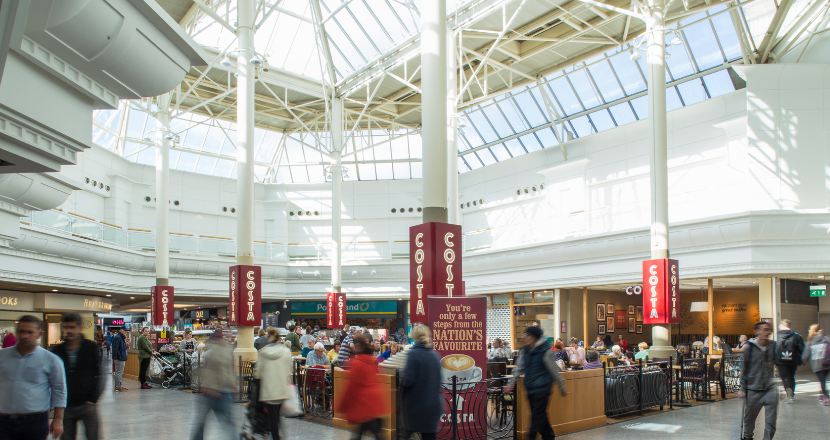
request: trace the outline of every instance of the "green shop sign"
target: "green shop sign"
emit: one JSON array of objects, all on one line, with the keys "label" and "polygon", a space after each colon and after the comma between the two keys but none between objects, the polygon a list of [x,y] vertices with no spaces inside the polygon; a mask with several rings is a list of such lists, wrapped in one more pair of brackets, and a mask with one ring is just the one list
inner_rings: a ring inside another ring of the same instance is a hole
[{"label": "green shop sign", "polygon": [[[397,314],[397,301],[349,301],[347,297],[347,315],[393,315]],[[299,301],[295,302],[291,302],[292,315],[325,315],[327,310],[327,306],[325,301]]]},{"label": "green shop sign", "polygon": [[816,286],[810,286],[810,296],[813,297],[825,297],[826,295],[826,285],[818,285]]}]

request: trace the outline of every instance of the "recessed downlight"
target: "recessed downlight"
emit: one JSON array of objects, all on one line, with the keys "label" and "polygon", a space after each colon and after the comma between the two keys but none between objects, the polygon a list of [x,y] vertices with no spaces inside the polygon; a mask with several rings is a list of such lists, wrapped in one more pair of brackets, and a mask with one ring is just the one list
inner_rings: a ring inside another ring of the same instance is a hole
[{"label": "recessed downlight", "polygon": [[51,290],[54,292],[58,292],[58,290],[56,289]]}]

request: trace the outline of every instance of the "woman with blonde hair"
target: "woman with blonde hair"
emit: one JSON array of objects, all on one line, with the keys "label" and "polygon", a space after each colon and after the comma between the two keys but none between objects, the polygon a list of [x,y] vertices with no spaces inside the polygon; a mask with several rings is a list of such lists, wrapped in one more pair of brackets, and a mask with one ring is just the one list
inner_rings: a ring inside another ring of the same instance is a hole
[{"label": "woman with blonde hair", "polygon": [[807,340],[808,342],[802,355],[802,362],[810,364],[812,370],[816,375],[820,384],[822,394],[818,399],[823,406],[830,406],[830,400],[826,386],[826,380],[829,373],[830,375],[830,363],[828,363],[827,352],[830,341],[818,324],[814,324],[810,326]]},{"label": "woman with blonde hair", "polygon": [[418,325],[413,327],[411,337],[414,341],[414,346],[408,352],[401,385],[403,426],[408,439],[415,432],[421,433],[422,440],[435,440],[439,422],[443,409],[443,405],[440,397],[441,381],[441,370],[440,363],[437,353],[432,350],[432,345],[430,331],[426,325]]},{"label": "woman with blonde hair", "polygon": [[643,359],[641,360],[646,361],[649,355],[648,350],[649,345],[645,342],[642,342],[638,344],[638,352],[635,354],[634,359],[637,360]]},{"label": "woman with blonde hair", "polygon": [[254,378],[260,379],[260,387],[259,400],[267,408],[269,425],[273,440],[279,440],[280,410],[283,402],[292,397],[289,387],[289,381],[292,370],[291,352],[285,345],[279,344],[280,336],[276,329],[268,328],[268,344],[259,351],[258,358],[253,374]]}]

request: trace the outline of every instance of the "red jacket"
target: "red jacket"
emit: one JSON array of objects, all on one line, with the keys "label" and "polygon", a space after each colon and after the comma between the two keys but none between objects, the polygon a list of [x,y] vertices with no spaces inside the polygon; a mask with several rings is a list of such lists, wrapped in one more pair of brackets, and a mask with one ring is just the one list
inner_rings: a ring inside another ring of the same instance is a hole
[{"label": "red jacket", "polygon": [[624,354],[629,349],[629,345],[627,341],[624,338],[622,341],[618,341],[618,344],[621,348]]},{"label": "red jacket", "polygon": [[342,414],[349,424],[359,424],[380,418],[388,414],[388,405],[382,395],[378,379],[378,365],[376,360],[372,355],[360,354],[353,358],[349,365],[349,374],[345,392],[340,393],[342,397],[337,403],[335,411]]}]

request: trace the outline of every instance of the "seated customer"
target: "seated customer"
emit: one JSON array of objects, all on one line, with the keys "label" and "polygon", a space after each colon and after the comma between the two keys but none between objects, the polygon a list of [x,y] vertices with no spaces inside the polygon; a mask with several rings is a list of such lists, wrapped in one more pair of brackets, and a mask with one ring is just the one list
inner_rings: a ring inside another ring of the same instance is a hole
[{"label": "seated customer", "polygon": [[301,356],[306,358],[308,354],[314,350],[314,346],[315,342],[313,338],[307,340],[307,346],[303,348]]},{"label": "seated customer", "polygon": [[642,342],[638,344],[639,351],[636,354],[634,358],[636,360],[641,360],[646,361],[649,355],[648,352],[648,345],[646,342]]},{"label": "seated customer", "polygon": [[599,369],[603,368],[602,364],[599,361],[599,352],[591,350],[587,354],[587,363],[583,365],[583,370],[595,369]]},{"label": "seated customer", "polygon": [[342,341],[338,340],[337,339],[334,343],[334,348],[326,353],[328,358],[330,362],[335,362],[339,354],[342,345]]},{"label": "seated customer", "polygon": [[570,347],[568,348],[570,360],[570,363],[585,364],[586,360],[584,347],[579,347],[579,342],[577,338],[570,338]]},{"label": "seated customer", "polygon": [[733,349],[733,351],[740,352],[742,352],[745,348],[748,343],[748,339],[747,336],[743,334],[739,336],[739,343],[736,348]]},{"label": "seated customer", "polygon": [[325,349],[323,343],[318,342],[313,345],[313,350],[308,353],[306,359],[306,366],[310,367],[321,366],[325,366],[330,365],[330,361],[326,355]]},{"label": "seated customer", "polygon": [[620,346],[616,345],[615,345],[611,348],[611,352],[610,356],[611,356],[621,361],[623,357],[624,357]]},{"label": "seated customer", "polygon": [[622,360],[623,360],[624,364],[630,366],[636,366],[637,364],[635,357],[633,353],[629,351],[630,352],[626,352]]},{"label": "seated customer", "polygon": [[554,358],[557,360],[562,360],[566,367],[570,361],[568,352],[564,349],[564,345],[561,340],[557,340],[554,345],[551,351],[554,351]]},{"label": "seated customer", "polygon": [[597,336],[596,341],[592,344],[590,348],[597,350],[605,350],[605,345],[602,340],[601,336]]},{"label": "seated customer", "polygon": [[385,361],[389,359],[393,355],[399,351],[399,347],[397,343],[393,341],[388,344],[389,349],[381,354],[377,358],[377,362],[380,363]]},{"label": "seated customer", "polygon": [[379,357],[383,353],[381,350],[381,343],[379,337],[377,340],[376,338],[372,344],[372,354],[375,358]]},{"label": "seated customer", "polygon": [[499,361],[506,362],[512,358],[512,353],[507,347],[505,343],[500,338],[496,338],[493,342],[493,347],[487,357],[487,361]]}]

